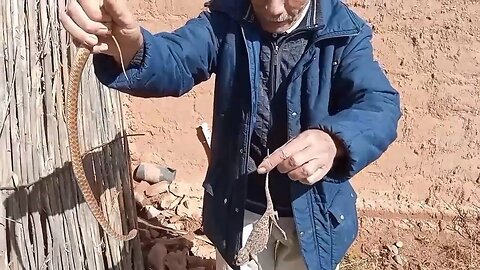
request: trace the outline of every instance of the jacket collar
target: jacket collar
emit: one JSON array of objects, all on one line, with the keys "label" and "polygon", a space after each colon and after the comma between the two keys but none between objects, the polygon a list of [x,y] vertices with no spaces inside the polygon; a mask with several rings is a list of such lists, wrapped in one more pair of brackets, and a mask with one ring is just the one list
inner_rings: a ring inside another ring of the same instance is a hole
[{"label": "jacket collar", "polygon": [[[360,19],[357,17],[352,15],[339,0],[312,0],[310,7],[306,15],[307,22],[304,28],[317,30],[317,35],[332,35],[336,33],[358,32],[361,24]],[[209,10],[214,11],[219,11],[225,13],[239,22],[254,23],[254,14],[253,9],[249,0],[210,0]]]}]

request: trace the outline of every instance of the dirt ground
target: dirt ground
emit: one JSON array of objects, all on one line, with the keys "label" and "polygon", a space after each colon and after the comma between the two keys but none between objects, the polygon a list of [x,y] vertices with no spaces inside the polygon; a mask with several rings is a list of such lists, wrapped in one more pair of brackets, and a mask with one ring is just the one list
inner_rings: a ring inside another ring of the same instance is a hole
[{"label": "dirt ground", "polygon": [[[479,80],[480,64],[480,2],[476,0],[429,0],[425,1],[405,0],[378,1],[374,0],[351,0],[346,2],[373,26],[375,31],[374,41],[375,55],[384,67],[393,84],[401,93],[403,114],[398,131],[398,139],[381,158],[354,178],[353,182],[359,195],[358,206],[361,213],[362,228],[356,245],[347,259],[358,258],[362,261],[371,261],[376,258],[383,245],[390,245],[399,240],[404,242],[403,250],[411,263],[408,269],[480,269],[480,265],[465,261],[449,264],[460,258],[471,258],[480,247],[472,237],[462,237],[455,222],[458,215],[453,206],[473,207],[479,205],[480,185],[480,121],[478,104],[480,100]],[[196,87],[191,92],[180,98],[144,99],[125,96],[124,103],[129,133],[146,133],[130,139],[134,165],[141,161],[155,163],[177,169],[178,185],[187,186],[192,194],[201,194],[201,185],[207,165],[206,155],[196,135],[196,128],[204,121],[210,125],[213,93],[213,79]],[[144,27],[154,32],[173,30],[198,13],[204,1],[129,0],[131,6]],[[344,269],[389,269],[379,265],[362,268],[356,264],[359,260],[354,260]],[[347,268],[353,265],[358,268]]]}]

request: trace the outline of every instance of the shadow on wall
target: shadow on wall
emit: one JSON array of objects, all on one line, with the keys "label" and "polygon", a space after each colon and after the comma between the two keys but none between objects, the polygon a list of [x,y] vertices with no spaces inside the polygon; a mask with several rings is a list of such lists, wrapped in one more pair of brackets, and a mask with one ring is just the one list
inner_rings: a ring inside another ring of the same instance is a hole
[{"label": "shadow on wall", "polygon": [[[139,237],[129,242],[121,242],[106,236],[86,205],[77,206],[85,202],[73,175],[71,163],[67,162],[51,174],[30,186],[11,190],[0,191],[0,207],[6,217],[0,216],[0,248],[6,248],[6,254],[10,269],[118,269],[143,269]],[[136,226],[136,212],[130,184],[128,153],[125,140],[118,133],[115,140],[87,154],[83,158],[85,172],[96,197],[114,228],[125,233]],[[126,217],[120,220],[120,213]],[[120,183],[127,183],[123,188]]]}]

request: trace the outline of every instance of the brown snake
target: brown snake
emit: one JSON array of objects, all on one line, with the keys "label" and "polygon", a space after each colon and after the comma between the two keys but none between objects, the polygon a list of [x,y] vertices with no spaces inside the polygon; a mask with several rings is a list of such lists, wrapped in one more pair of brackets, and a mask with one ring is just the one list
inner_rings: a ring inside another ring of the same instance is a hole
[{"label": "brown snake", "polygon": [[97,202],[92,190],[86,177],[81,158],[80,147],[78,135],[78,107],[79,87],[83,70],[89,57],[92,52],[91,49],[84,46],[80,46],[75,56],[70,72],[67,93],[67,129],[72,161],[73,171],[80,189],[86,202],[94,216],[105,232],[112,237],[118,240],[127,241],[136,237],[138,231],[133,228],[126,236],[117,232],[112,228],[103,214],[102,209]]}]

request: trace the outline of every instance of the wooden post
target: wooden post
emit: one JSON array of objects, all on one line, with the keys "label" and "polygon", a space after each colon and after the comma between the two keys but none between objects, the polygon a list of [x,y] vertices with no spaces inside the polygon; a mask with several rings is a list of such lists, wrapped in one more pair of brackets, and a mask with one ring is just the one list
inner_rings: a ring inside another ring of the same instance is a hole
[{"label": "wooden post", "polygon": [[[72,174],[65,121],[65,90],[68,79],[69,66],[75,49],[59,21],[59,10],[64,10],[66,0],[1,0],[0,11],[0,125],[0,269],[96,269],[144,269],[139,239],[128,242],[117,241],[104,234],[85,203]],[[86,152],[84,166],[104,213],[117,230],[125,232],[136,226],[136,213],[131,184],[131,176],[127,141],[125,137],[120,93],[102,86],[95,77],[90,60],[85,70],[81,87],[80,121],[79,125],[82,149]],[[99,145],[104,145],[92,151],[86,151]]]}]

